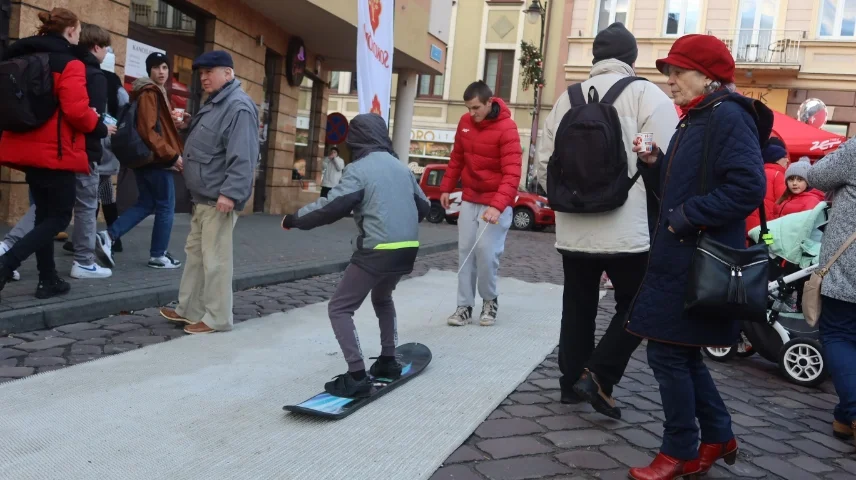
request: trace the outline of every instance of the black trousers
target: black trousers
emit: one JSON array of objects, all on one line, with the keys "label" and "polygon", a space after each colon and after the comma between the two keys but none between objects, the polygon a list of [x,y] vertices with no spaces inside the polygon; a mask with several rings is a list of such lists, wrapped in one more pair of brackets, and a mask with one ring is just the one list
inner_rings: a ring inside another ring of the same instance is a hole
[{"label": "black trousers", "polygon": [[70,223],[75,202],[76,190],[75,174],[74,172],[33,168],[26,171],[26,179],[36,207],[35,227],[22,238],[0,259],[7,270],[17,270],[23,261],[35,253],[40,281],[56,277],[56,267],[54,259],[54,237],[60,232],[65,230]]},{"label": "black trousers", "polygon": [[[619,382],[632,354],[641,342],[641,338],[626,332],[625,325],[630,304],[641,285],[647,265],[648,252],[639,254],[574,256],[563,254],[564,284],[562,322],[559,347],[560,383],[563,392],[570,393],[574,384],[586,368],[595,373],[605,393],[611,396],[613,386]],[[596,319],[599,302],[600,279],[605,270],[613,284],[616,302],[616,311],[608,328],[596,348],[594,343]]]}]

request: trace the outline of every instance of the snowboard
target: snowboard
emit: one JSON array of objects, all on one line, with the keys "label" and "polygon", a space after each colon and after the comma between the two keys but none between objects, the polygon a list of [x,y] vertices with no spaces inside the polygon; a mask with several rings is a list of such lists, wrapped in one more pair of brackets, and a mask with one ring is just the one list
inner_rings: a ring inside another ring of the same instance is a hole
[{"label": "snowboard", "polygon": [[392,379],[369,376],[373,384],[370,396],[358,398],[337,397],[325,392],[320,393],[296,405],[286,405],[282,408],[286,411],[333,419],[342,419],[405,383],[421,373],[428,365],[432,358],[431,350],[425,345],[418,343],[408,343],[396,347],[396,357],[403,366],[401,376],[397,379]]}]

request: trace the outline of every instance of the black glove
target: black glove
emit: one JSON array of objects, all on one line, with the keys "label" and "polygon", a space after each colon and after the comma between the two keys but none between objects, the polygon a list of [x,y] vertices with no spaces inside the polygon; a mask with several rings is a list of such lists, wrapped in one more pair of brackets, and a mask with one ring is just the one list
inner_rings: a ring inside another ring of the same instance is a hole
[{"label": "black glove", "polygon": [[288,214],[283,217],[281,225],[283,229],[288,230],[289,230],[294,227],[294,223],[295,219],[294,215]]}]

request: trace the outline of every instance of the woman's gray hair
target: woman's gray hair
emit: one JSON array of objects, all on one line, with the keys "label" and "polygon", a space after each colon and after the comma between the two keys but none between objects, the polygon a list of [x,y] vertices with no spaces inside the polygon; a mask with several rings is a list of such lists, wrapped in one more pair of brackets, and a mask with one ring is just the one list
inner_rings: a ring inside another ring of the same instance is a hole
[{"label": "woman's gray hair", "polygon": [[705,87],[704,92],[705,95],[712,93],[722,88],[724,88],[730,92],[734,93],[737,89],[737,86],[733,83],[727,83],[723,85],[720,81],[714,80],[709,84]]}]

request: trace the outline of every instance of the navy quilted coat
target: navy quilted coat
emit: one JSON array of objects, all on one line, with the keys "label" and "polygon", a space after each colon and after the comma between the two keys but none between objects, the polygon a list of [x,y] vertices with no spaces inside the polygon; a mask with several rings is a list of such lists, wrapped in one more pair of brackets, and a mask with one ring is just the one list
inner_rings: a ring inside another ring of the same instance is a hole
[{"label": "navy quilted coat", "polygon": [[[650,224],[653,229],[649,263],[643,282],[632,305],[626,328],[631,333],[651,340],[690,346],[731,346],[739,334],[738,318],[721,318],[711,321],[690,317],[684,313],[684,303],[691,264],[698,233],[702,229],[714,239],[734,248],[746,248],[745,219],[764,201],[766,182],[760,146],[766,142],[772,130],[773,116],[771,111],[760,102],[723,90],[709,95],[683,118],[665,153],[653,167],[640,166],[647,188],[655,192],[660,200],[658,219]],[[707,195],[700,195],[700,172],[705,131],[709,123],[711,128],[707,164]]]}]

